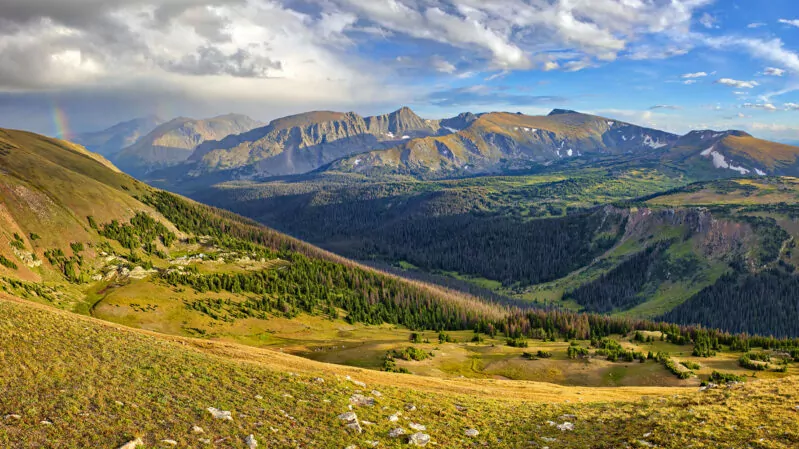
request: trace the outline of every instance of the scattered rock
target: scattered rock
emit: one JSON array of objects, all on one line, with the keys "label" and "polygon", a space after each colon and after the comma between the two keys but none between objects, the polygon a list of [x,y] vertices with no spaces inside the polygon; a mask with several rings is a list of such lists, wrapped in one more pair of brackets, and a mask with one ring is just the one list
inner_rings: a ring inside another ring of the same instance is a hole
[{"label": "scattered rock", "polygon": [[366,426],[370,426],[376,424],[370,421],[365,420],[361,420],[361,424]]},{"label": "scattered rock", "polygon": [[256,395],[255,398],[257,400],[262,400],[263,398],[264,397],[260,395]]},{"label": "scattered rock", "polygon": [[257,448],[258,444],[254,436],[254,435],[251,434],[245,438],[245,443],[249,449],[253,449]]},{"label": "scattered rock", "polygon": [[17,414],[8,414],[4,416],[4,419],[8,419],[7,420],[11,419],[15,420],[19,420],[23,417],[21,415]]},{"label": "scattered rock", "polygon": [[231,411],[224,411],[217,409],[213,407],[209,407],[207,410],[215,419],[219,419],[232,421],[233,420]]},{"label": "scattered rock", "polygon": [[380,398],[378,397],[382,397],[382,393],[376,390],[372,390],[371,393],[374,396]]},{"label": "scattered rock", "polygon": [[144,444],[140,437],[135,439],[131,441],[130,441],[119,447],[119,449],[134,449],[140,446],[143,446]]},{"label": "scattered rock", "polygon": [[162,441],[160,442],[170,446],[177,446],[178,444],[178,442],[174,440],[168,439],[160,440]]},{"label": "scattered rock", "polygon": [[40,423],[40,424],[49,426],[53,424],[50,420],[42,420]]},{"label": "scattered rock", "polygon": [[426,431],[426,426],[416,423],[411,422],[409,425],[410,428],[417,431]]},{"label": "scattered rock", "polygon": [[398,412],[397,413],[390,415],[388,419],[391,422],[397,422],[402,413]]},{"label": "scattered rock", "polygon": [[324,379],[320,377],[317,377],[313,379],[314,382],[319,383],[325,383],[325,381]]},{"label": "scattered rock", "polygon": [[396,438],[406,434],[406,430],[403,428],[396,428],[390,431],[389,430],[388,436],[392,438]]},{"label": "scattered rock", "polygon": [[359,448],[355,445],[350,445],[345,448],[346,449],[357,449]]},{"label": "scattered rock", "polygon": [[120,401],[116,400],[118,401],[113,401],[116,403],[114,404],[121,407],[124,406],[124,403]]},{"label": "scattered rock", "polygon": [[456,404],[454,406],[457,411],[462,412],[464,412],[468,409],[462,405]]},{"label": "scattered rock", "polygon": [[420,446],[424,446],[430,442],[430,436],[424,433],[418,432],[419,433],[412,434],[409,438],[409,444]]},{"label": "scattered rock", "polygon": [[367,440],[365,443],[370,446],[373,447],[377,447],[379,445],[379,441],[371,441]]},{"label": "scattered rock", "polygon": [[356,413],[352,412],[348,412],[338,415],[338,419],[343,420],[347,428],[356,433],[362,433],[362,428],[357,417]]},{"label": "scattered rock", "polygon": [[413,404],[406,404],[405,409],[405,410],[409,412],[413,412],[413,411],[417,410],[417,407]]},{"label": "scattered rock", "polygon": [[354,394],[350,397],[350,401],[353,405],[360,406],[368,406],[370,407],[375,405],[375,398],[365,396],[361,394]]},{"label": "scattered rock", "polygon": [[211,444],[211,440],[206,438],[200,438],[199,441],[200,442],[206,445],[210,445]]},{"label": "scattered rock", "polygon": [[650,442],[643,440],[637,440],[637,443],[643,446],[648,447],[654,447],[654,444]]},{"label": "scattered rock", "polygon": [[359,381],[353,380],[350,376],[346,376],[345,379],[356,385],[361,387],[364,388],[366,387],[366,383]]},{"label": "scattered rock", "polygon": [[465,431],[465,435],[468,437],[476,437],[479,435],[479,431],[476,429],[470,428]]},{"label": "scattered rock", "polygon": [[569,422],[565,422],[557,426],[557,428],[562,431],[570,431],[574,430],[574,424],[573,424]]},{"label": "scattered rock", "polygon": [[192,433],[196,434],[200,434],[204,433],[204,429],[201,427],[195,425],[195,426],[192,427]]},{"label": "scattered rock", "polygon": [[566,421],[571,420],[575,420],[577,417],[575,415],[571,414],[563,414],[565,415],[561,415],[559,419]]},{"label": "scattered rock", "polygon": [[556,438],[546,437],[541,437],[541,441],[542,440],[549,443],[556,442],[557,440]]}]

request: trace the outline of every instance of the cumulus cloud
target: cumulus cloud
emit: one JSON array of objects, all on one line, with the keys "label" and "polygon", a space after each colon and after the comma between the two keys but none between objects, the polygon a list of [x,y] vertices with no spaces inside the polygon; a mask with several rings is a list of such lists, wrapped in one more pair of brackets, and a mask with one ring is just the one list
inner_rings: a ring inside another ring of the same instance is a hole
[{"label": "cumulus cloud", "polygon": [[759,83],[755,81],[744,81],[727,78],[722,78],[717,81],[718,84],[744,89],[748,89],[753,88],[759,85]]},{"label": "cumulus cloud", "polygon": [[778,22],[784,24],[789,25],[795,27],[799,27],[799,19],[779,19]]}]

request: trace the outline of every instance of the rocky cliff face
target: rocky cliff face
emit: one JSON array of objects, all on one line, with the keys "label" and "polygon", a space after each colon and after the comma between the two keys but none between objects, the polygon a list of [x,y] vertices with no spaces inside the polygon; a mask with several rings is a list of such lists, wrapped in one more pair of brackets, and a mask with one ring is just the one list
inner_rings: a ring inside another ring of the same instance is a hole
[{"label": "rocky cliff face", "polygon": [[195,165],[191,172],[196,176],[216,171],[237,170],[239,176],[274,176],[306,173],[340,158],[378,148],[386,148],[414,138],[438,134],[441,129],[439,121],[423,119],[405,107],[393,113],[365,118],[355,113],[314,112],[278,119],[266,126],[238,135],[231,135],[219,141],[209,141],[199,146],[189,159]]},{"label": "rocky cliff face", "polygon": [[132,145],[124,149],[114,157],[113,162],[126,172],[135,176],[157,169],[172,166],[186,161],[198,145],[207,140],[219,139],[231,134],[245,132],[262,124],[246,116],[235,114],[231,114],[203,120],[197,120],[186,118],[177,118],[161,125]]},{"label": "rocky cliff face", "polygon": [[531,116],[507,113],[491,113],[478,116],[464,115],[440,123],[460,124],[466,128],[451,134],[407,141],[392,149],[357,155],[335,163],[334,170],[364,172],[374,169],[424,174],[480,173],[527,167],[531,164],[547,164],[564,159],[628,153],[652,153],[670,147],[679,137],[669,133],[595,116],[562,110],[556,110],[548,116]]}]

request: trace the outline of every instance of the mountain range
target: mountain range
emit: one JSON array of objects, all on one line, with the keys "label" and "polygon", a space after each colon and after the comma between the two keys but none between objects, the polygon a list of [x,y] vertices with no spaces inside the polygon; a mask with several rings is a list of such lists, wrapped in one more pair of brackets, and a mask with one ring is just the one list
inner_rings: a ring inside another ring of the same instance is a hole
[{"label": "mountain range", "polygon": [[202,120],[179,118],[167,122],[151,117],[125,122],[101,132],[81,135],[77,140],[109,158],[126,172],[157,182],[166,178],[171,188],[211,184],[227,180],[258,179],[307,173],[318,170],[369,175],[410,175],[425,178],[440,178],[520,171],[565,165],[586,166],[611,159],[666,166],[701,179],[752,175],[797,174],[797,147],[758,139],[742,131],[694,131],[682,136],[613,119],[558,108],[545,116],[531,116],[508,112],[464,113],[452,118],[437,120],[423,119],[406,106],[388,114],[364,117],[352,112],[315,111],[277,119],[265,126],[248,117],[234,114]]}]

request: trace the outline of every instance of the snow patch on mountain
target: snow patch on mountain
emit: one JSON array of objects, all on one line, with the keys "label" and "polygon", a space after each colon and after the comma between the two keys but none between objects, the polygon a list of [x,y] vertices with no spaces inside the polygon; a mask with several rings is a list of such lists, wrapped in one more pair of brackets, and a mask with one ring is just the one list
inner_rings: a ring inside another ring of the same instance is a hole
[{"label": "snow patch on mountain", "polygon": [[663,143],[658,140],[653,140],[649,135],[645,135],[644,138],[644,145],[646,145],[654,149],[662,148],[663,147],[667,146],[667,143]]},{"label": "snow patch on mountain", "polygon": [[[734,165],[726,160],[725,156],[719,152],[715,150],[713,146],[710,147],[699,154],[705,157],[711,157],[713,165],[716,168],[727,169],[731,170],[736,171],[744,175],[750,173],[750,170],[743,167]],[[759,170],[757,174],[760,174]]]}]

